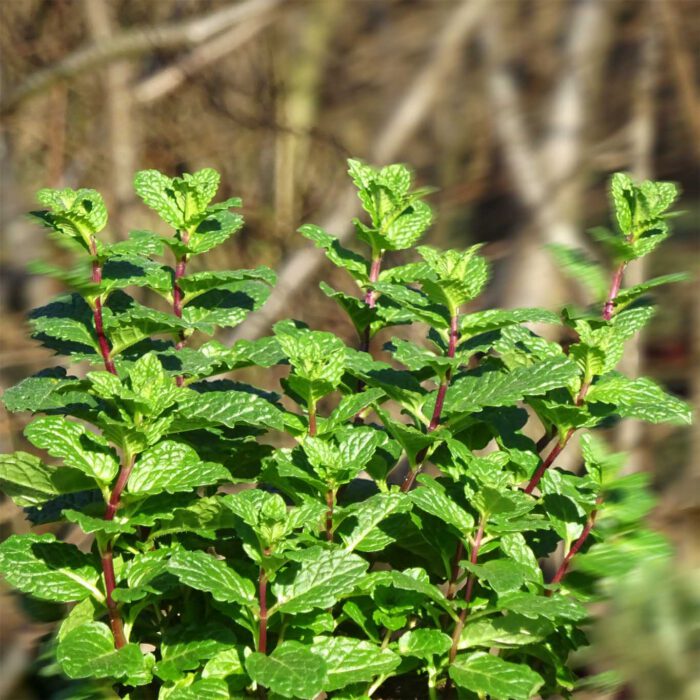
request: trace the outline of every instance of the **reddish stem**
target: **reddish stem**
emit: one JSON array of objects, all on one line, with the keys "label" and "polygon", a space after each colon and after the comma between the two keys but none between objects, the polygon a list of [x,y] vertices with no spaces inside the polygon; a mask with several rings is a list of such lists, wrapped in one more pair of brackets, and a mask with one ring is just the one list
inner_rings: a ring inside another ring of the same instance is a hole
[{"label": "reddish stem", "polygon": [[113,520],[117,510],[121,503],[121,497],[135,463],[135,457],[131,457],[120,470],[115,484],[112,490],[103,519],[107,521]]},{"label": "reddish stem", "polygon": [[[182,318],[183,299],[184,295],[178,283],[181,278],[185,276],[188,257],[186,254],[177,259],[174,275],[173,288],[173,313],[178,319]],[[186,339],[183,331],[180,331],[178,340],[175,345],[176,351],[181,349],[185,346]],[[186,246],[189,242],[189,233],[185,231],[181,231],[181,241]],[[177,386],[184,386],[184,379],[183,375],[177,375],[176,380]]]},{"label": "reddish stem", "polygon": [[335,496],[334,491],[330,488],[326,494],[326,502],[327,506],[326,517],[326,538],[328,542],[333,542],[333,520]]},{"label": "reddish stem", "polygon": [[[470,574],[466,583],[464,596],[465,606],[461,612],[452,637],[452,645],[449,656],[449,662],[452,663],[456,655],[460,637],[468,616],[470,602],[472,598],[475,581],[475,574]],[[481,544],[483,538],[486,518],[482,515],[478,528],[471,550],[470,562],[475,565],[478,560],[478,555]]]},{"label": "reddish stem", "polygon": [[[370,285],[377,281],[381,269],[382,257],[380,254],[378,258],[373,258],[370,270],[369,279]],[[364,352],[369,352],[371,339],[370,326],[368,325],[364,331],[361,339],[360,350]],[[375,291],[370,288],[365,292],[364,301],[370,309],[374,308],[376,303]],[[364,389],[365,385],[364,381],[359,380],[356,389],[356,393],[361,393]],[[354,419],[355,424],[363,423],[359,412]]]},{"label": "reddish stem", "polygon": [[[580,536],[574,543],[567,554],[550,582],[552,584],[559,584],[566,574],[573,558],[582,547],[589,535],[595,523],[597,512],[597,508],[590,513],[585,526]],[[601,504],[603,498],[599,497],[596,502],[597,506]],[[545,593],[546,596],[550,596],[553,590],[549,589]]]},{"label": "reddish stem", "polygon": [[309,408],[308,417],[308,433],[309,437],[315,437],[317,432],[317,423],[316,410],[315,406]]},{"label": "reddish stem", "polygon": [[614,304],[620,289],[624,272],[627,264],[626,262],[622,262],[617,269],[614,275],[608,297],[603,307],[602,316],[605,321],[609,321],[612,317],[614,309]]},{"label": "reddish stem", "polygon": [[267,654],[267,621],[268,617],[267,602],[267,577],[263,567],[260,568],[258,586],[260,611],[259,618],[259,630],[257,651],[264,654]]},{"label": "reddish stem", "polygon": [[530,480],[524,492],[530,495],[537,486],[545,472],[553,463],[566,446],[575,431],[572,427],[564,437],[552,449],[549,454],[535,472]]},{"label": "reddish stem", "polygon": [[[429,433],[433,432],[439,426],[447,390],[452,377],[452,368],[450,367],[446,372],[444,378],[439,386],[436,398],[434,410],[427,431]],[[409,491],[412,487],[418,474],[420,473],[422,466],[427,454],[427,448],[424,448],[416,457],[417,468],[413,470],[410,470],[405,479],[402,485],[401,490],[405,492]],[[458,324],[458,315],[456,312],[451,319],[448,348],[446,355],[450,359],[454,358],[459,337]]]},{"label": "reddish stem", "polygon": [[[111,356],[111,349],[104,332],[103,322],[102,301],[99,295],[95,300],[94,305],[93,314],[94,324],[100,350],[106,371],[116,375],[117,374],[115,366]],[[97,256],[97,250],[95,238],[91,237],[90,251],[93,256],[91,280],[93,284],[98,285],[102,282],[102,267]]]},{"label": "reddish stem", "polygon": [[112,597],[113,592],[116,587],[112,550],[110,545],[108,549],[102,553],[101,560],[105,584],[106,602],[110,624],[114,640],[115,648],[120,649],[126,645],[126,638],[124,633],[123,624],[117,604]]}]

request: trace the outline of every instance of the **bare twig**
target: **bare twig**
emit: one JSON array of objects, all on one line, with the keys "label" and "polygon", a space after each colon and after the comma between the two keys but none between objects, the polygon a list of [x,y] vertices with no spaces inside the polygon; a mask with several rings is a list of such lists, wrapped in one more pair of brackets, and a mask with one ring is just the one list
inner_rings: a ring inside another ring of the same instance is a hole
[{"label": "bare twig", "polygon": [[226,5],[219,10],[185,21],[124,31],[108,40],[90,44],[79,49],[54,65],[36,72],[10,93],[0,106],[2,113],[13,109],[26,99],[42,91],[61,80],[66,80],[120,58],[132,57],[158,49],[169,49],[199,45],[217,36],[235,24],[245,21],[278,4],[280,0],[249,0],[245,2]]},{"label": "bare twig", "polygon": [[164,97],[173,91],[198,72],[236,50],[251,40],[273,21],[277,15],[271,11],[275,6],[280,4],[283,0],[277,0],[266,5],[258,16],[253,16],[239,25],[235,25],[220,35],[202,45],[195,48],[185,56],[139,82],[133,89],[133,99],[140,104],[148,104]]}]

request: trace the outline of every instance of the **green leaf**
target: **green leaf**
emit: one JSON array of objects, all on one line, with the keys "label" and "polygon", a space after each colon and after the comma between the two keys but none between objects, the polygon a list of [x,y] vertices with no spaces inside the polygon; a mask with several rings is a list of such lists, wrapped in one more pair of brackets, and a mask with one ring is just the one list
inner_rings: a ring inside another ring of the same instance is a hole
[{"label": "green leaf", "polygon": [[288,387],[306,402],[312,404],[322,397],[336,389],[342,379],[345,363],[345,347],[341,340],[331,333],[310,330],[296,327],[291,322],[281,322],[274,325],[275,334],[280,346],[292,365],[293,371],[287,380]]},{"label": "green leaf", "polygon": [[687,403],[667,393],[651,380],[647,378],[630,379],[618,374],[609,374],[592,386],[586,397],[587,401],[593,403],[607,403],[615,406],[615,412],[622,417],[639,419],[652,423],[668,422],[689,425],[692,420],[691,408]]},{"label": "green leaf", "polygon": [[182,177],[170,178],[155,170],[138,171],[134,179],[134,185],[137,195],[167,223],[176,229],[189,229],[197,225],[211,200],[217,191],[220,178],[219,174],[211,168],[206,168],[193,174],[184,173]]},{"label": "green leaf", "polygon": [[588,617],[588,613],[585,607],[571,596],[559,595],[548,597],[522,592],[518,592],[499,597],[498,604],[500,609],[507,610],[525,617],[535,619],[541,617],[554,621],[566,620],[572,622],[580,622]]},{"label": "green leaf", "polygon": [[325,661],[327,669],[327,679],[323,685],[323,689],[328,692],[340,689],[354,683],[369,682],[381,675],[391,673],[400,663],[400,657],[390,650],[371,643],[367,641],[346,637],[318,637],[314,639],[313,653]]},{"label": "green leaf", "polygon": [[228,471],[220,464],[209,462],[202,462],[195,451],[187,445],[170,440],[165,440],[151,447],[141,454],[136,463],[129,479],[127,490],[131,496],[155,494],[165,491],[172,493],[190,490],[199,486],[213,484],[230,478]]},{"label": "green leaf", "polygon": [[165,681],[176,681],[185,676],[184,672],[198,669],[202,660],[210,659],[223,650],[233,649],[235,645],[235,636],[229,627],[210,623],[202,626],[177,626],[166,630],[160,645],[161,659],[154,667],[154,674]]},{"label": "green leaf", "polygon": [[157,356],[153,353],[147,353],[141,357],[130,367],[129,376],[131,390],[148,409],[149,418],[153,419],[175,403],[176,399],[179,395],[178,388],[174,383],[171,378],[164,370]]},{"label": "green leaf", "polygon": [[2,401],[9,412],[29,411],[36,412],[47,411],[75,406],[95,407],[96,403],[93,397],[83,390],[84,383],[75,377],[65,377],[56,372],[45,371],[37,375],[26,378],[4,392]]},{"label": "green leaf", "polygon": [[199,296],[214,289],[227,286],[231,284],[249,280],[260,280],[271,286],[275,284],[276,274],[268,266],[261,266],[255,269],[243,270],[203,271],[190,274],[178,279],[177,283],[185,296],[183,302],[186,305]]},{"label": "green leaf", "polygon": [[[446,413],[459,413],[476,412],[487,406],[508,406],[528,396],[541,395],[553,389],[564,386],[578,377],[578,369],[575,363],[563,356],[539,362],[529,367],[520,367],[508,372],[493,370],[472,372],[457,378],[450,386],[446,396],[445,409]],[[434,399],[431,400],[424,410],[430,410]]]},{"label": "green leaf", "polygon": [[235,678],[237,684],[240,683],[242,688],[249,683],[248,678],[244,665],[245,658],[244,653],[244,647],[240,646],[236,646],[219,652],[215,655],[206,663],[202,672],[202,678],[222,678],[231,679]]},{"label": "green leaf", "polygon": [[329,608],[338,600],[351,592],[358,581],[363,577],[368,565],[364,559],[348,551],[324,550],[317,546],[294,554],[298,561],[282,571],[272,585],[272,591],[278,601],[271,610],[295,614],[307,612],[319,608]]},{"label": "green leaf", "polygon": [[560,321],[559,317],[552,312],[544,309],[536,309],[525,308],[521,309],[490,309],[460,316],[459,325],[461,343],[474,336],[503,328],[508,326],[526,323],[544,323],[558,325]]},{"label": "green leaf", "polygon": [[352,551],[356,550],[366,552],[381,551],[395,540],[392,536],[384,532],[378,527],[380,523],[393,514],[404,512],[410,509],[411,502],[405,494],[395,493],[378,493],[362,501],[344,508],[342,512],[342,521],[335,531],[342,540],[347,551]]},{"label": "green leaf", "polygon": [[131,533],[135,532],[135,527],[122,518],[111,520],[106,520],[101,517],[91,516],[85,513],[68,508],[62,510],[63,517],[69,522],[78,524],[81,530],[88,534],[97,532],[112,535],[123,533]]},{"label": "green leaf", "polygon": [[252,606],[255,602],[255,587],[252,581],[245,579],[232,569],[223,561],[205,552],[180,549],[174,552],[168,562],[167,569],[186,585],[197,590],[211,593],[215,600],[223,602],[234,602],[244,606]]},{"label": "green leaf", "polygon": [[669,557],[672,551],[669,543],[661,534],[645,530],[641,530],[632,534],[615,537],[610,537],[605,541],[595,544],[585,553],[578,553],[571,564],[574,569],[603,578],[613,578],[620,577],[639,567],[642,562]]},{"label": "green leaf", "polygon": [[420,629],[410,630],[402,635],[398,641],[398,649],[401,654],[405,656],[414,656],[423,659],[429,660],[435,655],[441,656],[451,649],[452,641],[450,636],[436,629]]},{"label": "green leaf", "polygon": [[550,635],[555,629],[555,624],[545,618],[533,619],[529,616],[525,616],[514,613],[508,613],[507,615],[473,620],[466,625],[460,638],[458,649],[471,649],[475,647],[481,647],[489,649],[495,646],[501,648],[507,648],[536,645]]},{"label": "green leaf", "polygon": [[423,475],[418,477],[421,486],[410,493],[410,498],[414,505],[423,511],[436,517],[454,528],[461,538],[465,538],[474,528],[474,518],[451,498],[440,484],[432,478]]},{"label": "green leaf", "polygon": [[110,483],[119,471],[119,463],[116,453],[102,437],[90,431],[83,425],[66,420],[58,416],[47,416],[36,419],[25,428],[25,435],[33,445],[46,450],[51,456],[63,459],[65,465],[79,470],[103,484]]},{"label": "green leaf", "polygon": [[44,345],[63,354],[69,354],[73,351],[85,353],[98,352],[99,348],[93,328],[92,312],[83,298],[77,294],[60,297],[47,305],[36,309],[29,315],[29,322],[33,331],[32,335]]},{"label": "green leaf", "polygon": [[418,459],[425,449],[437,442],[439,442],[449,436],[443,431],[422,432],[412,426],[390,419],[386,412],[376,409],[385,427],[390,434],[401,446],[405,452],[411,468],[414,469],[418,467],[421,460]]},{"label": "green leaf", "polygon": [[335,266],[340,267],[348,271],[353,278],[361,285],[367,284],[369,280],[369,262],[362,256],[342,246],[338,238],[329,234],[319,227],[311,224],[305,224],[298,229],[299,233],[313,242],[315,246],[324,250],[327,257]]},{"label": "green leaf", "polygon": [[118,650],[114,647],[114,638],[108,626],[100,622],[92,621],[74,628],[59,642],[56,653],[58,662],[65,674],[71,678],[110,678],[124,681],[131,685],[144,685],[150,682],[153,659],[151,655],[144,656],[137,644],[130,643]]},{"label": "green leaf", "polygon": [[581,282],[591,293],[595,301],[603,300],[606,296],[608,281],[607,276],[601,266],[589,258],[584,251],[559,244],[549,244],[547,247],[557,262],[567,274]]},{"label": "green leaf", "polygon": [[37,200],[43,205],[48,207],[48,211],[32,212],[32,216],[40,221],[46,226],[53,229],[60,236],[80,242],[86,250],[90,251],[92,246],[91,237],[105,228],[107,221],[107,211],[103,198],[97,191],[90,189],[47,189],[40,190],[37,194]]},{"label": "green leaf", "polygon": [[0,486],[5,494],[11,498],[18,506],[26,507],[40,505],[61,494],[74,493],[96,487],[95,482],[76,469],[68,467],[58,468],[48,466],[35,456],[22,451],[17,453],[0,455]]},{"label": "green leaf", "polygon": [[256,310],[262,306],[269,296],[271,289],[267,283],[256,280],[244,280],[236,282],[230,282],[223,287],[212,289],[196,297],[192,303],[188,303],[182,310],[182,320],[188,327],[212,334],[216,326],[227,327],[232,327],[241,323],[249,313]]},{"label": "green leaf", "polygon": [[524,582],[524,577],[522,569],[516,562],[504,559],[498,559],[489,561],[482,565],[472,563],[468,561],[462,561],[461,565],[468,570],[476,575],[479,579],[487,581],[490,587],[499,595],[518,590]]},{"label": "green leaf", "polygon": [[241,696],[236,695],[232,695],[227,683],[223,680],[216,678],[205,678],[207,679],[198,680],[187,686],[175,688],[172,693],[167,694],[167,700],[235,700]]},{"label": "green leaf", "polygon": [[615,300],[615,304],[617,308],[625,306],[644,295],[650,290],[659,286],[672,283],[685,281],[689,279],[688,273],[673,273],[654,278],[646,281],[646,282],[623,289],[619,292]]},{"label": "green leaf", "polygon": [[363,392],[351,394],[342,397],[340,402],[327,418],[323,419],[319,422],[318,433],[320,435],[334,430],[348,421],[352,420],[356,415],[384,397],[385,395],[382,389],[374,388],[366,388]]},{"label": "green leaf", "polygon": [[197,225],[188,245],[184,246],[180,243],[171,246],[177,255],[187,254],[196,255],[202,254],[222,244],[243,227],[244,221],[242,215],[223,210],[213,210],[218,206],[240,206],[240,200],[235,199],[208,207],[207,212],[202,215],[202,219]]},{"label": "green leaf", "polygon": [[99,573],[92,556],[82,553],[76,546],[57,541],[53,535],[48,534],[42,535],[26,534],[24,535],[12,535],[0,544],[0,569],[8,582],[14,587],[39,599],[60,602],[72,602],[82,600],[91,595],[101,600],[102,595],[96,587],[99,579]]},{"label": "green leaf", "polygon": [[423,290],[434,303],[446,306],[449,310],[450,316],[455,316],[460,307],[480,294],[488,278],[488,269],[485,259],[476,255],[476,251],[482,246],[473,246],[465,251],[454,250],[440,251],[427,246],[421,246],[417,250],[426,262],[432,274],[420,280]]},{"label": "green leaf", "polygon": [[191,390],[179,401],[178,410],[182,422],[190,425],[192,429],[201,425],[223,425],[233,428],[240,424],[269,427],[280,430],[283,426],[283,416],[281,410],[268,400],[256,394],[243,391],[205,391],[201,393]]},{"label": "green leaf", "polygon": [[313,700],[323,689],[327,680],[327,667],[325,661],[303,644],[293,641],[286,641],[276,647],[270,656],[255,652],[246,659],[246,669],[254,681],[284,698],[301,698],[307,700]]},{"label": "green leaf", "polygon": [[361,587],[369,592],[374,590],[379,586],[386,586],[404,591],[409,591],[417,593],[437,604],[454,617],[454,613],[449,600],[445,596],[438,587],[430,583],[429,578],[425,571],[419,568],[415,568],[404,571],[393,570],[387,571],[376,571],[367,575],[362,582]]},{"label": "green leaf", "polygon": [[479,652],[469,655],[458,655],[449,670],[449,675],[457,686],[481,695],[487,695],[494,700],[530,700],[544,683],[542,677],[525,665],[508,662],[496,656]]},{"label": "green leaf", "polygon": [[337,291],[322,281],[318,285],[326,296],[332,299],[347,313],[355,328],[359,336],[362,336],[367,328],[371,326],[371,332],[377,332],[373,321],[376,321],[376,310],[370,307],[363,299]]},{"label": "green leaf", "polygon": [[101,252],[101,256],[106,259],[122,255],[126,256],[137,255],[142,256],[157,255],[161,255],[163,251],[163,242],[161,236],[153,232],[146,230],[135,230],[129,232],[127,240],[126,239],[103,245]]}]

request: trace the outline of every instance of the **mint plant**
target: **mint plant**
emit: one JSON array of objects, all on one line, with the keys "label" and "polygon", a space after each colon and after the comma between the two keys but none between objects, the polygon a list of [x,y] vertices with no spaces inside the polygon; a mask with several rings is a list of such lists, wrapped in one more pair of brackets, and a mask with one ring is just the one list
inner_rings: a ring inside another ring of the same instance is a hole
[{"label": "mint plant", "polygon": [[[643,525],[652,504],[644,474],[620,475],[625,455],[611,454],[596,430],[623,418],[688,424],[690,408],[647,378],[629,379],[615,370],[627,342],[654,314],[647,293],[676,274],[624,289],[625,265],[653,251],[669,234],[669,210],[677,195],[675,186],[614,175],[611,186],[616,229],[592,232],[612,261],[612,273],[580,252],[559,247],[551,251],[591,292],[590,308],[468,310],[488,281],[488,266],[476,245],[465,251],[416,246],[418,261],[391,267],[391,252],[414,248],[432,221],[425,190],[413,190],[411,173],[403,164],[377,169],[353,159],[348,168],[367,216],[354,222],[361,254],[313,224],[300,231],[357,282],[357,296],[320,285],[349,317],[358,334],[353,348],[334,335],[291,320],[279,321],[269,337],[227,346],[209,338],[218,328],[235,326],[264,303],[275,280],[270,269],[192,271],[191,260],[223,243],[243,225],[236,198],[213,204],[220,178],[211,168],[173,179],[152,170],[136,174],[135,191],[172,231],[166,234],[138,230],[116,244],[99,240],[108,220],[103,200],[95,190],[42,190],[37,198],[47,209],[33,214],[77,260],[72,270],[36,266],[74,290],[30,314],[33,338],[90,371],[45,370],[4,392],[7,410],[35,413],[24,434],[36,451],[1,456],[2,486],[35,525],[69,521],[95,538],[88,553],[46,534],[13,535],[0,545],[0,572],[23,594],[57,605],[60,623],[49,644],[61,672],[92,696],[184,700],[198,698],[317,698],[476,697],[500,700],[571,694],[578,680],[567,664],[571,652],[586,644],[587,603],[602,595],[599,581],[628,572],[643,558],[668,553],[666,540]],[[223,376],[246,367],[289,366],[278,393]],[[379,359],[377,333],[409,324],[425,332],[423,344],[392,336],[383,348],[392,362]],[[574,438],[580,438],[585,469],[581,475],[561,468],[556,460]],[[560,343],[540,336],[525,324],[547,324]],[[542,427],[537,443],[523,430],[530,422]],[[553,574],[548,561],[558,547],[563,553]]]}]

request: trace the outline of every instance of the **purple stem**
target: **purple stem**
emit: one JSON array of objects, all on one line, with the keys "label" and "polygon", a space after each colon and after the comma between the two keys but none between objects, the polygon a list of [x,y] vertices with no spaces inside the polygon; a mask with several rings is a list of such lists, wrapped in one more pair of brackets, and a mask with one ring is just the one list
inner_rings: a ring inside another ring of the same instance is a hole
[{"label": "purple stem", "polygon": [[[381,269],[382,259],[382,254],[372,260],[369,277],[370,284],[376,283]],[[361,339],[360,350],[364,352],[369,352],[371,337],[369,324],[364,331]],[[370,309],[374,308],[376,303],[375,291],[370,288],[365,292],[364,301]],[[359,379],[356,389],[356,393],[362,392],[365,387],[365,382]],[[355,424],[362,423],[362,418],[359,412],[354,419]]]},{"label": "purple stem", "polygon": [[614,304],[620,289],[624,272],[627,264],[626,262],[622,262],[617,269],[614,275],[608,297],[603,307],[602,316],[605,321],[609,321],[612,317],[614,309]]},{"label": "purple stem", "polygon": [[[111,540],[102,554],[101,560],[105,585],[106,603],[116,649],[123,647],[126,643],[121,616],[117,605],[112,596],[116,583],[113,562],[113,553]],[[112,491],[103,517],[104,521],[112,521],[120,505],[122,494],[134,465],[135,457],[126,460],[118,475],[117,480]]]},{"label": "purple stem", "polygon": [[[106,371],[116,375],[117,374],[115,366],[111,356],[111,349],[104,332],[103,322],[102,301],[99,295],[95,300],[93,312],[94,324],[100,350]],[[90,252],[93,257],[91,279],[92,283],[99,285],[102,280],[102,267],[97,252],[97,247],[95,238],[91,235],[90,244]]]},{"label": "purple stem", "polygon": [[258,589],[260,610],[259,619],[259,630],[257,651],[263,654],[267,654],[267,622],[268,618],[267,601],[267,576],[262,566],[259,573]]},{"label": "purple stem", "polygon": [[[465,597],[464,595],[465,606],[461,612],[453,633],[452,640],[452,645],[449,656],[449,662],[452,663],[455,658],[460,637],[468,616],[470,602],[472,598],[475,580],[474,574],[469,574],[465,588]],[[484,533],[486,518],[482,515],[478,528],[471,550],[470,562],[475,565],[478,560],[478,555]]]},{"label": "purple stem", "polygon": [[[434,410],[428,428],[427,432],[430,433],[437,429],[440,423],[443,408],[447,390],[452,377],[452,368],[450,367],[446,372],[444,377],[438,389]],[[427,453],[427,448],[424,448],[416,457],[416,461],[417,465],[416,469],[409,471],[401,487],[402,491],[406,492],[411,489],[416,478],[420,472]],[[450,359],[454,358],[459,337],[458,324],[458,313],[455,313],[451,319],[448,349],[446,355]]]},{"label": "purple stem", "polygon": [[[581,534],[572,546],[556,572],[550,583],[555,584],[559,583],[563,579],[567,572],[572,559],[584,544],[594,526],[597,515],[597,508],[590,513],[585,526]],[[602,504],[602,499],[600,496],[596,501],[596,505]],[[545,593],[546,596],[550,596],[553,590],[549,589]]]},{"label": "purple stem", "polygon": [[327,506],[326,517],[326,538],[328,542],[333,542],[333,520],[335,497],[334,491],[330,488],[326,494],[326,502]]}]

